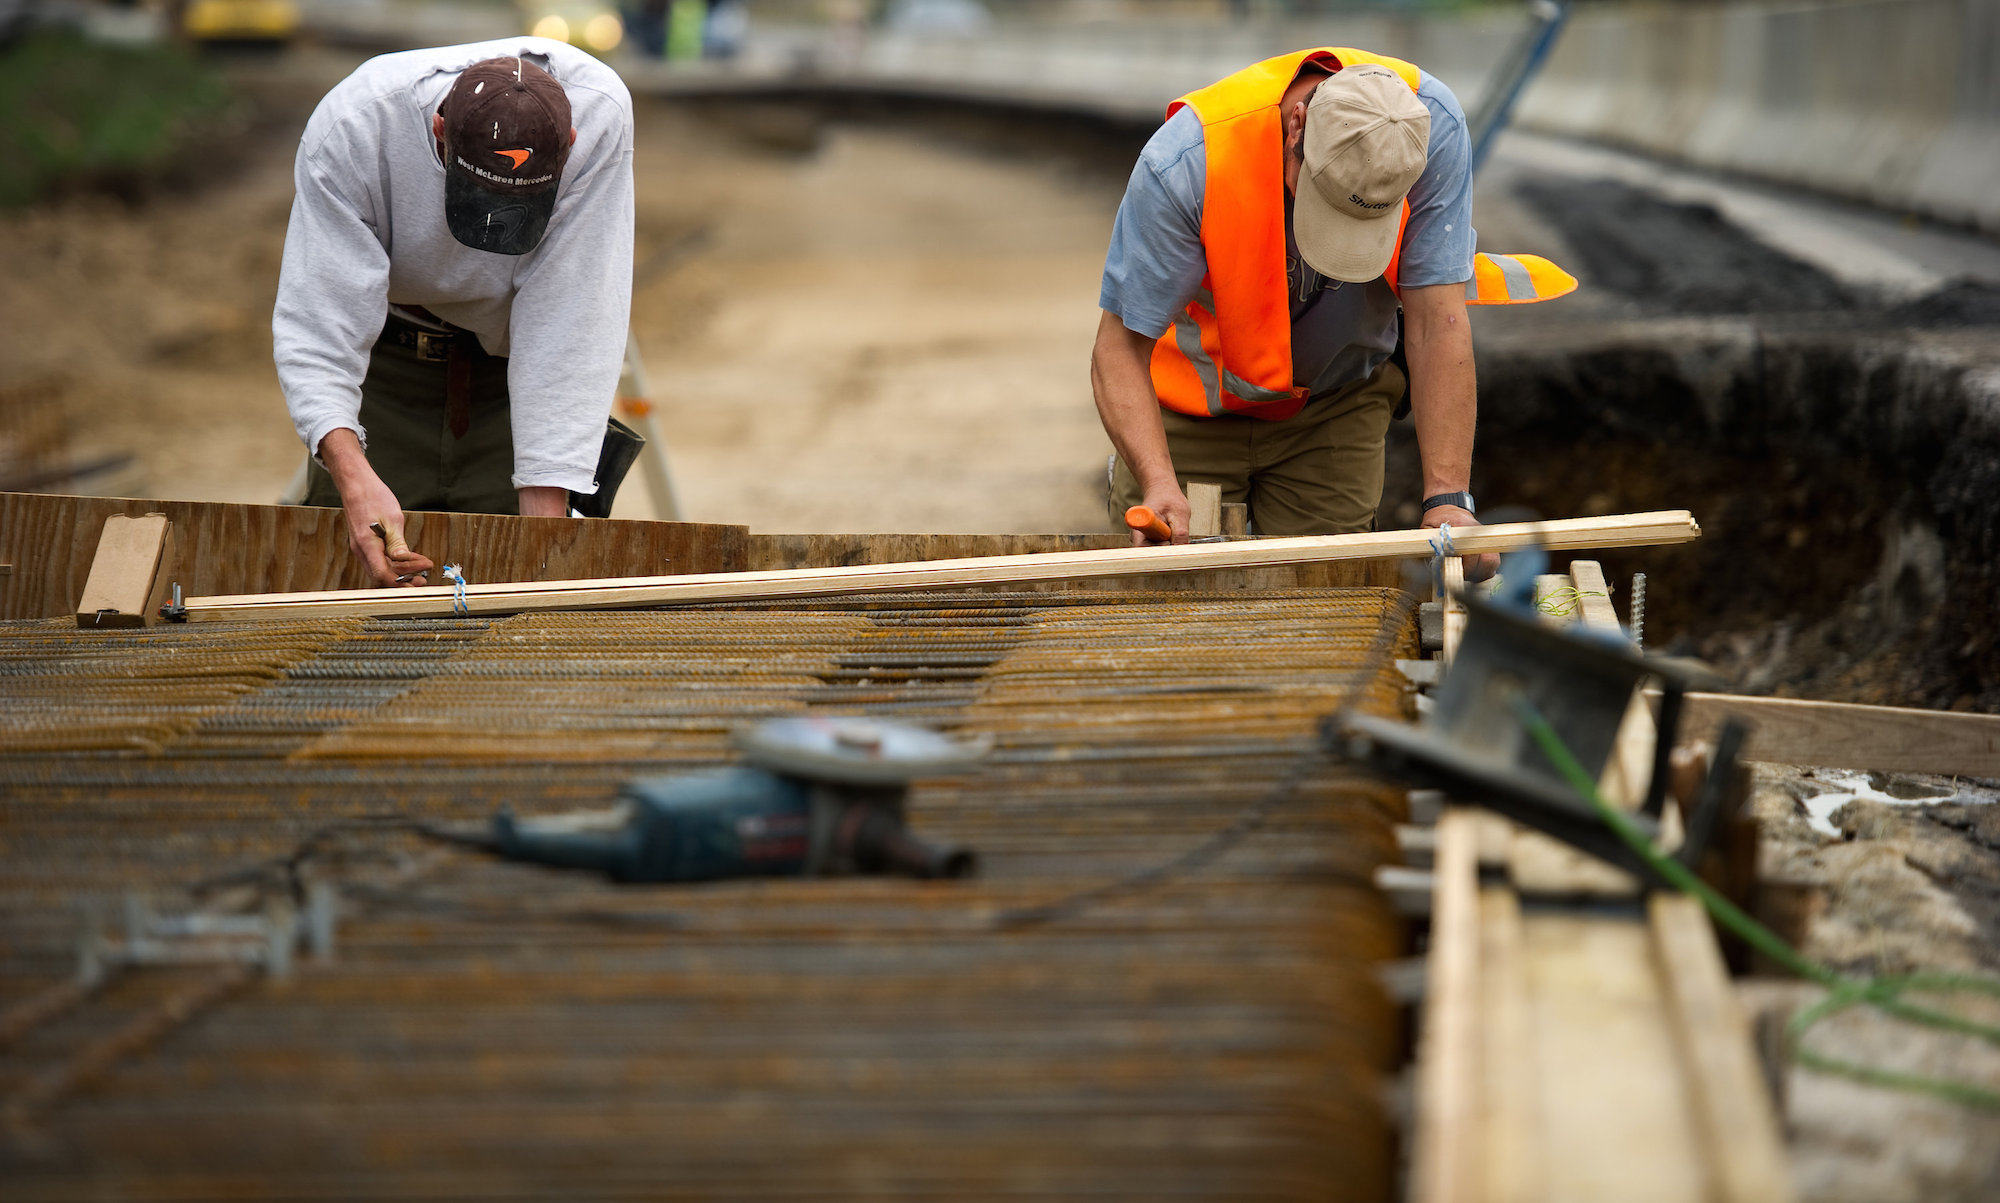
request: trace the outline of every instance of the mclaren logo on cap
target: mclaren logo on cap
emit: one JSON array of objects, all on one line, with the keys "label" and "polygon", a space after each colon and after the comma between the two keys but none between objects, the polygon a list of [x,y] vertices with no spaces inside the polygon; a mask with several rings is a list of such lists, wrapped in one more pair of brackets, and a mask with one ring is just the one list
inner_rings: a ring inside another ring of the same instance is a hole
[{"label": "mclaren logo on cap", "polygon": [[530,149],[501,149],[493,152],[509,159],[512,163],[514,171],[518,172],[523,164],[534,152]]},{"label": "mclaren logo on cap", "polygon": [[454,159],[459,166],[469,172],[484,179],[507,185],[537,185],[547,183],[555,179],[554,173],[526,179],[514,179],[494,174],[469,162],[461,155],[455,155]]}]

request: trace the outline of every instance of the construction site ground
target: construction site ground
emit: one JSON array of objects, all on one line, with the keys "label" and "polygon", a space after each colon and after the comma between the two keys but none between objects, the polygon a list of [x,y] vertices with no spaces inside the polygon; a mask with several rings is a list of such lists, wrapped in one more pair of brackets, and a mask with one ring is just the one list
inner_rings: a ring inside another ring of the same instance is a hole
[{"label": "construction site ground", "polygon": [[[1857,267],[1842,276],[1758,224],[1755,203],[1729,205],[1586,149],[1516,138],[1481,184],[1482,247],[1546,251],[1587,280],[1573,302],[1477,317],[1485,395],[1478,493],[1561,515],[1692,508],[1708,535],[1692,547],[1605,555],[1613,582],[1650,574],[1647,645],[1705,658],[1748,692],[2000,713],[2000,650],[1990,624],[1999,468],[1986,445],[1954,445],[1949,421],[1878,457],[1866,445],[1874,422],[1914,423],[2000,378],[2000,248],[1946,231],[1905,230],[1899,258],[1820,249]],[[674,104],[641,98],[635,324],[687,518],[793,532],[1101,530],[1104,455],[1086,372],[1105,237],[1136,141],[1098,129],[1048,152],[1005,120],[896,122],[787,104]],[[277,498],[302,456],[275,385],[268,325],[290,200],[291,150],[310,105],[357,61],[341,51],[307,49],[231,66],[250,106],[211,178],[116,196],[77,193],[0,217],[12,262],[0,281],[0,430],[27,451],[14,473],[62,463],[116,462],[64,491],[265,503]],[[2000,968],[2000,814],[1992,784],[1761,766],[1755,784],[1767,872],[1801,887],[1808,951],[1851,970]],[[1785,1104],[1801,1196],[1817,1202],[2000,1198],[2000,1120],[1794,1071]],[[1995,1053],[1849,1015],[1820,1031],[1856,1058],[2000,1081]],[[1413,445],[1397,429],[1384,525],[1413,518]],[[1780,1010],[1799,1001],[1788,986],[1758,984],[1747,997]],[[620,517],[652,516],[636,478],[620,499]],[[1873,218],[1852,216],[1850,244],[1870,245]],[[1754,360],[1766,393],[1728,375]],[[1783,415],[1745,422],[1759,402]]]}]

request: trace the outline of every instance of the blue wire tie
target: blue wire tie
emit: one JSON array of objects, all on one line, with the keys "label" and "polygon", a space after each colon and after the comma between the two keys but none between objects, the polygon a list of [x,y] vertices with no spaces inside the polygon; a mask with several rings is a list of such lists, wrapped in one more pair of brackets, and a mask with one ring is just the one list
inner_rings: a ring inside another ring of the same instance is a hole
[{"label": "blue wire tie", "polygon": [[465,601],[466,581],[459,565],[453,564],[443,568],[443,575],[454,583],[455,589],[453,602],[455,615],[466,616],[470,614]]},{"label": "blue wire tie", "polygon": [[1453,544],[1450,523],[1442,523],[1437,529],[1437,534],[1431,539],[1431,545],[1436,556],[1441,559],[1447,557],[1454,557],[1459,555]]}]

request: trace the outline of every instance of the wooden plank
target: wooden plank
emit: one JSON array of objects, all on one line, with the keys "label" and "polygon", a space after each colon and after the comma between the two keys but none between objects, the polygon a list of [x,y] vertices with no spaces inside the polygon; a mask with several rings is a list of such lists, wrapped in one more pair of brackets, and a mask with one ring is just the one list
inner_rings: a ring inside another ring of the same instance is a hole
[{"label": "wooden plank", "polygon": [[1481,1142],[1482,1152],[1482,1199],[1489,1203],[1541,1203],[1546,1194],[1543,1154],[1544,1133],[1536,1083],[1540,1070],[1525,969],[1524,928],[1519,897],[1504,886],[1480,890],[1479,913],[1481,932],[1480,978],[1483,1012]]},{"label": "wooden plank", "polygon": [[1589,628],[1600,632],[1624,634],[1610,596],[1611,590],[1599,562],[1592,560],[1575,560],[1570,565],[1571,582],[1577,591],[1577,612],[1581,621]]},{"label": "wooden plank", "polygon": [[1753,725],[1743,753],[1744,759],[1887,772],[1901,771],[2000,779],[2000,716],[1803,700],[1689,692],[1684,699],[1681,733],[1684,740],[1714,740],[1725,717],[1735,714]]},{"label": "wooden plank", "polygon": [[1706,1145],[1695,1129],[1683,1064],[1646,924],[1615,915],[1537,909],[1524,921],[1523,946],[1538,1070],[1535,1079],[1544,1138],[1542,1162],[1546,1203],[1707,1203]]},{"label": "wooden plank", "polygon": [[[748,538],[748,570],[756,571],[929,561],[1069,551],[1126,549],[1131,546],[1129,537],[1121,534],[937,534],[882,533],[840,534],[752,534]],[[992,586],[994,591],[1114,591],[1149,590],[1251,591],[1287,589],[1402,588],[1403,580],[1396,560],[1368,559],[1240,568]]]},{"label": "wooden plank", "polygon": [[1667,993],[1713,1182],[1713,1198],[1720,1203],[1786,1203],[1794,1197],[1779,1126],[1756,1057],[1751,1028],[1723,971],[1721,952],[1706,913],[1695,899],[1679,894],[1654,894],[1650,900],[1649,918],[1663,986]]},{"label": "wooden plank", "polygon": [[1219,484],[1191,481],[1187,484],[1186,495],[1190,505],[1190,518],[1188,532],[1191,538],[1215,537],[1222,535],[1221,503],[1222,489]]},{"label": "wooden plank", "polygon": [[1468,615],[1460,599],[1465,589],[1463,561],[1459,556],[1443,557],[1440,567],[1441,583],[1439,600],[1443,609],[1443,644],[1439,658],[1448,666],[1455,656],[1456,650],[1463,637]]},{"label": "wooden plank", "polygon": [[106,520],[81,596],[75,607],[76,625],[85,629],[141,627],[157,620],[156,611],[169,592],[168,575],[173,569],[174,541],[171,524],[164,514],[153,513],[135,517],[115,514]]},{"label": "wooden plank", "polygon": [[1478,823],[1472,810],[1452,807],[1438,822],[1434,873],[1437,879],[1423,1020],[1417,1056],[1417,1127],[1411,1165],[1410,1197],[1414,1203],[1471,1203],[1479,1198],[1481,1091],[1481,928],[1477,865]]},{"label": "wooden plank", "polygon": [[[187,601],[189,620],[358,616],[442,616],[452,614],[506,614],[539,609],[622,608],[708,602],[762,601],[856,593],[946,589],[1329,561],[1420,556],[1430,551],[1429,531],[1403,531],[1197,544],[1156,546],[847,567],[483,585],[457,593],[450,587],[194,597]],[[1502,550],[1537,542],[1547,545],[1685,541],[1698,536],[1698,529],[1684,510],[1619,519],[1578,519],[1488,526],[1469,531],[1457,541],[1469,552]]]},{"label": "wooden plank", "polygon": [[[20,570],[0,583],[0,619],[37,619],[71,615],[81,594],[102,528],[110,516],[163,512],[175,527],[176,579],[188,596],[350,589],[366,584],[361,566],[348,551],[341,510],[321,508],[0,493],[0,557]],[[406,530],[412,546],[442,563],[461,562],[472,581],[528,581],[623,575],[648,571],[727,572],[745,569],[747,530],[740,526],[413,512]]]}]

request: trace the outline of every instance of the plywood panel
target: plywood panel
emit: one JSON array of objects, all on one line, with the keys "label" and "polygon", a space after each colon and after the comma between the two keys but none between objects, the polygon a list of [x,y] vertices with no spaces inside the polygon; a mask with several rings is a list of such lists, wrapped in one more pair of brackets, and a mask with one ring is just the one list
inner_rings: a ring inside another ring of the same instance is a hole
[{"label": "plywood panel", "polygon": [[[175,576],[188,596],[357,588],[366,584],[359,564],[348,551],[341,511],[321,508],[0,493],[0,561],[14,565],[14,572],[0,577],[0,619],[46,618],[74,613],[106,518],[164,512],[173,523],[177,542]],[[690,572],[727,572],[744,570],[747,529],[741,526],[417,512],[410,515],[407,532],[411,546],[441,564],[457,562],[473,582],[531,581]]]}]

